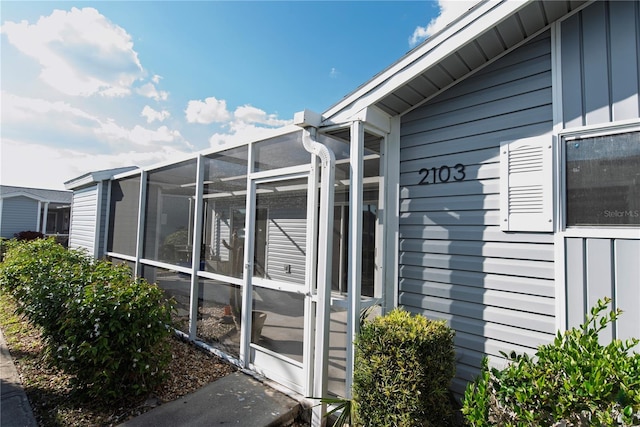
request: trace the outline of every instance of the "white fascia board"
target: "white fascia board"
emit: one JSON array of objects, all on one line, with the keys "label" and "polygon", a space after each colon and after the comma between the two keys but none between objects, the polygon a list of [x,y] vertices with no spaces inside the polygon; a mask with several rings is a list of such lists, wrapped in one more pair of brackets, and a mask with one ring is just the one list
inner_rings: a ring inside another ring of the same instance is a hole
[{"label": "white fascia board", "polygon": [[131,170],[113,175],[112,179],[117,180],[134,176],[139,176],[141,173],[141,169],[137,167],[136,168]]},{"label": "white fascia board", "polygon": [[534,0],[503,0],[499,2],[486,0],[464,14],[446,28],[430,37],[427,41],[406,55],[397,62],[362,86],[323,114],[327,124],[338,123],[349,120],[354,111],[358,112],[381,99],[428,69],[436,65],[450,54],[473,40],[521,9]]},{"label": "white fascia board", "polygon": [[122,173],[137,169],[136,167],[131,166],[127,167],[124,167],[106,170],[90,172],[68,181],[64,183],[66,189],[73,190],[84,186],[89,185],[102,181],[110,179],[116,175]]},{"label": "white fascia board", "polygon": [[67,190],[73,190],[89,184],[93,183],[92,173],[87,173],[71,180],[64,182],[64,185]]}]

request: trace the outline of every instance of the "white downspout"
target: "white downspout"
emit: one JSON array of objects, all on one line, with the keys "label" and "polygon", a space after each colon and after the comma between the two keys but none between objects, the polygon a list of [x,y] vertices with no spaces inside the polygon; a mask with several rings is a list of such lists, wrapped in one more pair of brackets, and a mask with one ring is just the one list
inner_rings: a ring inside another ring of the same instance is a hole
[{"label": "white downspout", "polygon": [[[320,208],[319,229],[318,236],[324,240],[318,242],[316,324],[313,393],[313,397],[327,397],[328,383],[328,366],[331,294],[332,248],[333,233],[335,165],[335,155],[328,147],[314,140],[317,128],[303,128],[303,136],[302,141],[305,149],[319,158],[321,163]],[[313,407],[311,425],[315,427],[323,425],[327,407],[325,403]]]}]

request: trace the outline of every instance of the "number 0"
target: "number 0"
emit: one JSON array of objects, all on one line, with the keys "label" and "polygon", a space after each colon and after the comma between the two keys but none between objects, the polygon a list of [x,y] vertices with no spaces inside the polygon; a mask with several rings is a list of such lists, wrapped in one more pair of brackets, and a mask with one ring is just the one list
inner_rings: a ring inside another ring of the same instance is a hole
[{"label": "number 0", "polygon": [[[448,182],[451,174],[449,166],[444,165],[446,166],[441,166],[438,172],[438,177],[441,182]],[[446,171],[446,174],[443,174],[444,171]]]}]

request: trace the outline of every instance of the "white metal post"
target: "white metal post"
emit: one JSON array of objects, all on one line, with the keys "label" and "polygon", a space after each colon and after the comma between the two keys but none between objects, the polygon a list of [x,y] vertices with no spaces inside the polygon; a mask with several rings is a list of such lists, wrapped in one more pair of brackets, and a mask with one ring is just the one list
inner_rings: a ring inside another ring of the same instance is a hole
[{"label": "white metal post", "polygon": [[305,298],[304,319],[304,341],[305,345],[304,364],[304,373],[306,382],[304,386],[304,391],[306,396],[310,396],[314,391],[314,377],[315,333],[316,316],[312,296],[317,291],[317,270],[318,262],[319,222],[318,207],[320,202],[319,200],[318,185],[320,181],[320,166],[318,157],[310,153],[311,169],[308,177],[307,206],[307,242],[306,247],[307,253],[305,269],[306,273],[305,284],[308,294]]},{"label": "white metal post", "polygon": [[[322,170],[321,175],[318,241],[316,324],[315,340],[314,381],[314,397],[326,397],[328,386],[328,364],[330,321],[331,290],[332,253],[334,198],[335,164],[335,156],[329,148],[313,140],[316,130],[312,127],[311,132],[307,129],[303,129],[303,143],[306,150],[320,157]],[[323,425],[326,412],[326,404],[322,403],[313,407],[312,418],[312,426],[315,427]]]},{"label": "white metal post", "polygon": [[383,221],[385,237],[384,244],[384,255],[383,262],[385,267],[383,279],[384,287],[384,299],[383,314],[398,306],[398,267],[399,227],[399,199],[400,161],[400,118],[397,116],[390,119],[390,131],[385,141],[384,176],[385,183],[384,188],[386,202]]},{"label": "white metal post", "polygon": [[363,204],[363,162],[364,140],[364,124],[360,121],[353,121],[351,128],[350,169],[350,214],[348,268],[348,294],[346,350],[346,397],[350,398],[352,394],[353,373],[355,350],[353,344],[359,329],[362,259],[362,226]]},{"label": "white metal post", "polygon": [[249,144],[248,149],[248,160],[247,191],[245,209],[244,258],[243,267],[242,311],[241,316],[240,346],[239,353],[240,360],[244,367],[249,367],[250,359],[250,346],[251,338],[250,334],[252,317],[252,287],[253,265],[254,237],[254,229],[256,194],[256,186],[254,181],[252,180],[254,152],[254,148],[253,144]]},{"label": "white metal post", "polygon": [[36,230],[40,230],[41,229],[40,224],[41,226],[41,220],[42,202],[38,200],[37,209],[36,226]]},{"label": "white metal post", "polygon": [[142,257],[144,233],[144,229],[146,220],[146,205],[147,185],[146,185],[148,173],[147,171],[142,170],[140,174],[139,203],[139,208],[137,226],[136,252],[135,267],[135,271],[134,273],[136,277],[140,277],[142,273],[140,260]]},{"label": "white metal post", "polygon": [[201,253],[202,233],[202,216],[203,194],[204,161],[201,154],[197,159],[196,186],[193,214],[193,237],[192,241],[193,245],[191,258],[192,264],[190,290],[190,304],[189,327],[189,338],[193,340],[197,335],[197,324],[199,293],[199,283],[197,273],[199,269]]},{"label": "white metal post", "polygon": [[[42,213],[42,223],[41,232],[44,236],[46,233],[47,226],[48,214],[49,202],[44,202],[44,207]],[[40,210],[39,213],[40,215]]]}]

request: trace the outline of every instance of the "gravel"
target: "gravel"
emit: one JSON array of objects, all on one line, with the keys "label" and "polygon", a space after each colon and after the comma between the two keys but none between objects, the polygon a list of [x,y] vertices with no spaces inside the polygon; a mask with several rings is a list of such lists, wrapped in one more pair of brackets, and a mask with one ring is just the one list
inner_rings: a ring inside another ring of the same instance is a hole
[{"label": "gravel", "polygon": [[124,398],[120,401],[106,403],[88,399],[73,393],[69,383],[71,377],[62,371],[51,367],[47,364],[44,353],[45,347],[39,330],[35,328],[24,318],[12,315],[14,306],[6,295],[0,295],[2,300],[0,326],[37,421],[40,427],[81,426],[114,426],[130,418],[141,414],[160,404],[174,400],[235,371],[236,367],[218,357],[176,337],[170,338],[172,358],[167,370],[168,374],[167,378],[152,394],[139,398]]},{"label": "gravel", "polygon": [[[44,355],[45,347],[40,332],[24,318],[13,314],[15,307],[13,302],[7,295],[0,292],[0,325],[15,365],[39,426],[46,427],[114,426],[164,403],[177,399],[237,370],[237,368],[219,357],[175,336],[170,337],[170,344],[172,359],[168,367],[166,380],[149,395],[138,398],[125,398],[115,402],[102,402],[88,399],[73,392],[69,384],[71,377],[62,371],[49,366]],[[308,427],[308,423],[297,420],[289,427]]]}]

